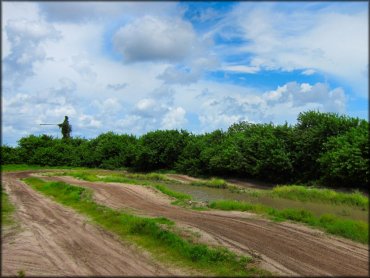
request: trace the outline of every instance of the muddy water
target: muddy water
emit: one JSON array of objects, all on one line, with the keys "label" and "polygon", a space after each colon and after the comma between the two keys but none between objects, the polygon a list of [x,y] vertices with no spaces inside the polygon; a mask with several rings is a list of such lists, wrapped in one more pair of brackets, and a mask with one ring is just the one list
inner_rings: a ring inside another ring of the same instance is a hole
[{"label": "muddy water", "polygon": [[172,190],[188,194],[196,201],[206,201],[210,202],[218,200],[231,200],[244,201],[255,204],[259,203],[276,209],[295,208],[305,209],[310,211],[317,216],[327,213],[333,214],[344,219],[362,220],[363,221],[368,222],[368,212],[353,207],[342,205],[335,205],[320,203],[304,202],[286,199],[269,197],[270,196],[252,196],[247,193],[238,193],[232,192],[227,189],[222,189],[205,187],[193,186],[186,184],[167,184],[166,186]]}]

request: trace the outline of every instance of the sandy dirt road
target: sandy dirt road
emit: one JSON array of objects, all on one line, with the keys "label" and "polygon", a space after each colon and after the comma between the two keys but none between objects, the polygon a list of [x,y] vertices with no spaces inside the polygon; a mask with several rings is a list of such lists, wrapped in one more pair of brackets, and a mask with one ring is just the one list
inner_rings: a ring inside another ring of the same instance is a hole
[{"label": "sandy dirt road", "polygon": [[140,276],[176,275],[177,273],[157,264],[146,254],[133,246],[119,240],[113,235],[93,225],[88,223],[87,219],[39,194],[17,179],[28,174],[22,173],[3,173],[2,180],[2,185],[8,193],[11,201],[17,208],[15,215],[16,221],[20,224],[16,231],[3,231],[2,246],[2,258],[1,271],[3,276],[16,275],[19,270],[24,270],[26,275],[61,276],[75,276],[79,275],[90,276],[121,276],[125,275]]},{"label": "sandy dirt road", "polygon": [[245,253],[252,250],[261,256],[263,265],[268,269],[280,275],[308,276],[368,276],[368,246],[332,236],[327,235],[322,232],[299,225],[286,222],[276,223],[249,214],[211,211],[193,211],[170,205],[169,200],[160,193],[146,187],[114,183],[92,182],[83,181],[69,177],[51,177],[50,180],[58,180],[93,189],[95,201],[114,208],[128,208],[133,209],[140,213],[151,216],[163,216],[183,224],[189,225],[201,230],[215,238],[221,245],[230,246]]}]

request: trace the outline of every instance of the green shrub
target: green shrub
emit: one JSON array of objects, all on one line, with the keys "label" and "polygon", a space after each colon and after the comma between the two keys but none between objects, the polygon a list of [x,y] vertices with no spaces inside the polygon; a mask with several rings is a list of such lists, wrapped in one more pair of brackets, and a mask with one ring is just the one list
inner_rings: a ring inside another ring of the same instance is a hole
[{"label": "green shrub", "polygon": [[211,180],[198,181],[194,181],[190,183],[191,185],[196,186],[203,186],[215,188],[227,188],[227,183],[225,180],[221,179],[212,178]]},{"label": "green shrub", "polygon": [[338,192],[333,190],[295,185],[286,185],[284,186],[277,186],[273,188],[271,192],[272,196],[302,201],[317,201],[326,202],[334,204],[341,204],[359,207],[364,210],[368,210],[369,203],[368,198],[358,191],[352,193],[348,193]]}]

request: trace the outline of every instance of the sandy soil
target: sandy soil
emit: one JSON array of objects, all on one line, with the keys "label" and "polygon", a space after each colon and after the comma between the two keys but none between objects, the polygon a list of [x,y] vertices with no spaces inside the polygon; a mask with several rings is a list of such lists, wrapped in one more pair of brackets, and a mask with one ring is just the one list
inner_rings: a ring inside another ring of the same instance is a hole
[{"label": "sandy soil", "polygon": [[178,271],[173,271],[154,262],[149,255],[129,244],[121,241],[113,235],[89,223],[87,219],[39,194],[16,178],[26,175],[23,173],[3,173],[2,184],[9,194],[11,202],[15,204],[16,208],[15,218],[19,225],[11,231],[7,230],[2,234],[2,275],[17,275],[17,271],[24,270],[26,275],[61,276],[74,276],[78,275],[91,276],[120,276],[124,275],[139,276],[178,275]]},{"label": "sandy soil", "polygon": [[[226,246],[245,254],[250,254],[260,259],[265,268],[280,275],[308,276],[368,276],[368,246],[332,236],[327,235],[317,230],[311,229],[304,226],[290,223],[275,223],[248,213],[231,213],[212,211],[193,211],[171,205],[168,198],[150,188],[140,186],[112,183],[87,182],[68,177],[51,177],[47,179],[63,181],[93,189],[95,201],[114,208],[128,208],[149,216],[164,216],[181,224],[193,227],[198,231],[203,231],[208,237],[213,242]],[[90,237],[81,226],[84,221],[78,222],[79,217],[70,212],[63,218],[50,215],[58,206],[52,202],[46,200],[14,179],[29,175],[30,173],[7,174],[6,179],[9,187],[16,191],[9,193],[19,199],[16,206],[30,204],[27,210],[22,210],[24,214],[29,210],[34,210],[33,217],[42,218],[38,221],[27,218],[23,220],[37,231],[43,221],[49,222],[44,229],[65,229],[76,223],[72,233],[68,233],[68,237],[55,236],[52,231],[42,234],[49,234],[49,242],[63,241],[67,243],[74,237],[80,237],[76,242],[88,241]],[[85,242],[78,247],[84,249],[86,245],[90,251],[91,246],[96,246],[96,254],[102,254],[97,258],[90,256],[82,263],[79,256],[69,256],[70,265],[68,269],[73,269],[73,264],[80,264],[86,266],[80,268],[87,271],[91,261],[102,260],[98,266],[94,262],[92,266],[100,269],[102,275],[108,270],[112,271],[121,265],[116,263],[112,265],[112,261],[119,260],[118,251],[108,251],[105,243],[99,247],[93,237],[102,236],[102,232],[90,236],[93,242]],[[155,275],[163,270],[153,267],[148,263],[138,272],[144,274],[144,270],[151,275]],[[42,210],[33,208],[29,196],[21,199],[22,195],[37,196],[37,202],[41,202]],[[46,258],[52,257],[57,251],[44,248],[42,252]],[[12,265],[10,259],[3,265],[8,268]],[[3,247],[4,255],[10,255],[8,251]],[[73,242],[67,249],[75,249]],[[66,253],[66,248],[61,248],[61,254]],[[107,256],[103,251],[114,253]],[[54,227],[54,221],[58,221],[58,226]],[[121,253],[126,249],[120,247]],[[52,268],[50,266],[50,273],[54,273]],[[89,231],[96,229],[90,226]],[[60,208],[58,210],[68,211],[66,209]],[[109,256],[109,261],[104,260]],[[135,271],[134,266],[130,270]],[[34,253],[38,254],[36,248]]]},{"label": "sandy soil", "polygon": [[202,179],[199,179],[185,175],[181,174],[167,174],[166,176],[171,179],[172,179],[182,182],[188,182],[199,181]]},{"label": "sandy soil", "polygon": [[230,213],[211,211],[193,211],[174,206],[160,194],[154,192],[146,187],[114,183],[87,182],[68,177],[53,177],[52,179],[66,182],[93,189],[95,198],[99,202],[105,205],[116,208],[131,208],[150,216],[164,216],[177,222],[192,226],[204,232],[215,239],[221,244],[261,258],[263,265],[268,269],[281,275],[318,276],[328,275],[341,276],[368,276],[368,246],[325,234],[317,230],[300,225],[286,222],[282,223],[277,223],[246,213]]}]

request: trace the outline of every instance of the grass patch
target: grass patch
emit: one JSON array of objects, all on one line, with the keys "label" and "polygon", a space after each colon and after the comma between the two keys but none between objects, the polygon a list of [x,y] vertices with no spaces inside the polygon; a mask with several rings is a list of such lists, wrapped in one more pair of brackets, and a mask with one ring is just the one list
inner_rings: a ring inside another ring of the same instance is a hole
[{"label": "grass patch", "polygon": [[269,273],[252,266],[247,266],[252,260],[250,257],[238,256],[224,248],[211,248],[206,245],[193,243],[182,238],[178,235],[161,227],[158,222],[166,224],[164,218],[153,219],[137,216],[120,211],[114,210],[108,207],[95,203],[92,198],[92,192],[85,188],[74,186],[61,182],[46,182],[37,178],[31,177],[23,180],[35,189],[52,198],[58,202],[77,210],[76,211],[89,217],[95,222],[106,229],[119,235],[121,238],[130,240],[144,247],[163,260],[189,267],[194,268],[207,274],[211,273],[224,276],[248,276],[265,275]]},{"label": "grass patch", "polygon": [[289,199],[302,201],[321,202],[329,203],[337,205],[347,205],[357,207],[363,210],[368,210],[369,202],[368,197],[364,196],[361,192],[357,191],[351,193],[347,193],[339,192],[329,189],[316,188],[297,185],[287,185],[283,186],[278,186],[274,187],[270,193],[272,196],[276,197]]},{"label": "grass patch", "polygon": [[9,226],[14,223],[13,214],[15,210],[15,208],[13,204],[9,201],[9,198],[7,194],[4,190],[5,189],[1,188],[1,202],[2,200],[1,207],[2,225],[5,226]]},{"label": "grass patch", "polygon": [[156,186],[155,184],[155,188],[160,191],[164,194],[165,194],[174,198],[175,198],[180,201],[184,201],[191,200],[191,196],[187,194],[182,193],[174,191],[173,191],[169,189],[163,185],[161,185],[157,184]]},{"label": "grass patch", "polygon": [[146,174],[138,173],[123,173],[125,174],[120,174],[123,175],[125,177],[135,179],[143,180],[160,181],[168,181],[171,180],[167,178],[164,174],[156,173],[150,173]]},{"label": "grass patch", "polygon": [[227,182],[226,181],[222,179],[213,178],[209,180],[199,181],[194,181],[190,183],[190,185],[197,186],[203,186],[215,188],[227,188],[228,186]]},{"label": "grass patch", "polygon": [[83,170],[90,169],[88,168],[82,167],[62,166],[41,166],[37,165],[17,164],[7,164],[5,165],[1,165],[1,171],[4,172],[24,171],[31,170],[37,170],[56,169],[68,169],[73,170],[71,169]]},{"label": "grass patch", "polygon": [[368,223],[363,222],[363,221],[347,220],[342,219],[330,214],[325,214],[319,217],[317,217],[307,210],[301,209],[287,209],[279,210],[259,204],[251,204],[246,202],[242,202],[229,200],[214,201],[208,206],[215,209],[228,210],[248,211],[266,215],[276,221],[292,220],[293,221],[304,223],[310,226],[319,228],[331,234],[341,236],[362,243],[368,244],[369,240],[368,229]]},{"label": "grass patch", "polygon": [[113,182],[126,183],[138,185],[143,185],[152,186],[156,184],[154,183],[161,182],[172,182],[172,180],[168,179],[165,175],[157,173],[142,174],[140,173],[126,173],[112,174],[101,176],[99,175],[98,171],[71,171],[67,172],[63,172],[58,175],[67,175],[75,177],[84,180],[94,182],[94,181]]}]

